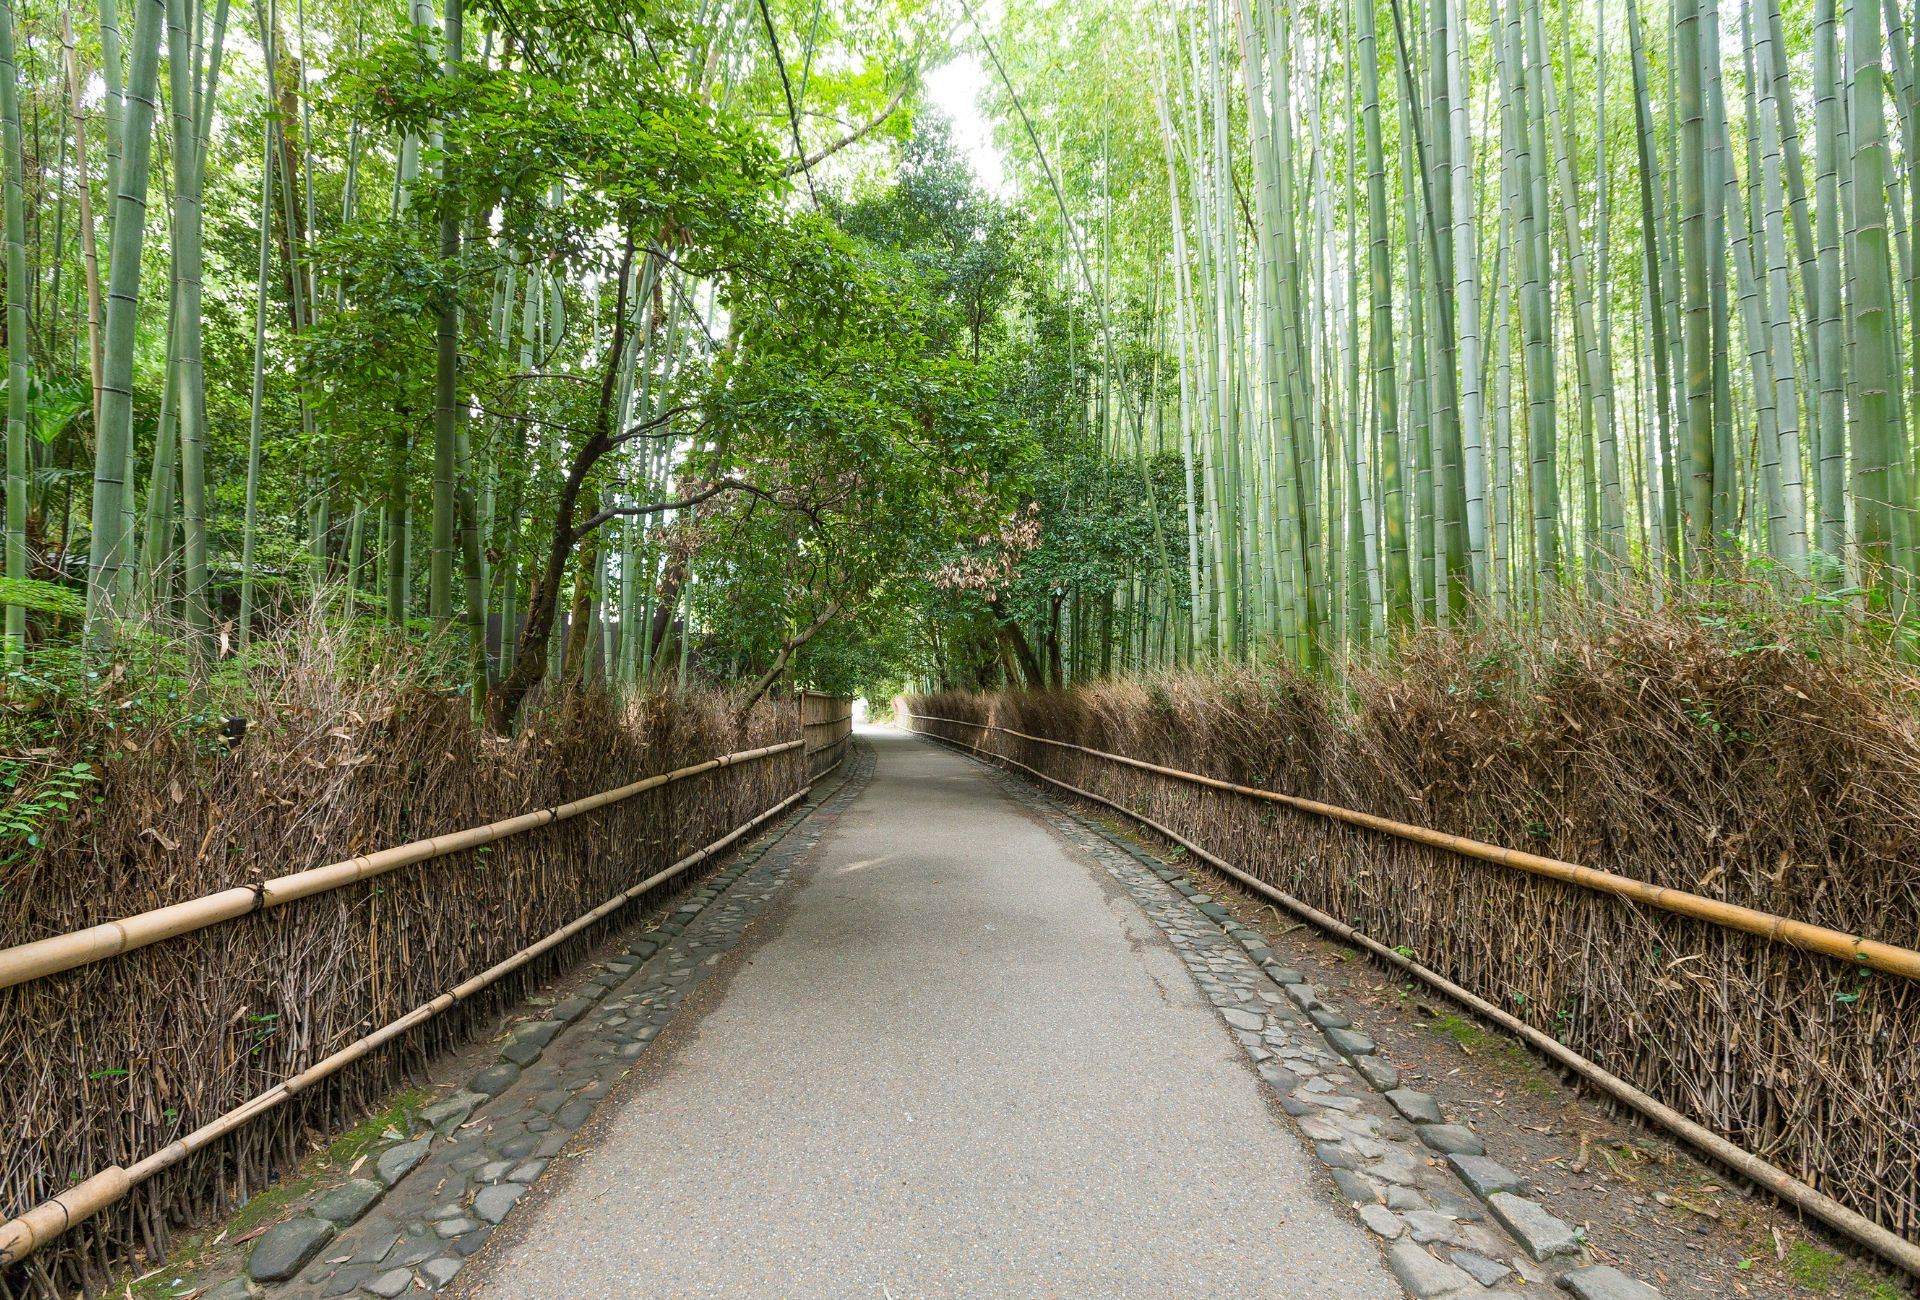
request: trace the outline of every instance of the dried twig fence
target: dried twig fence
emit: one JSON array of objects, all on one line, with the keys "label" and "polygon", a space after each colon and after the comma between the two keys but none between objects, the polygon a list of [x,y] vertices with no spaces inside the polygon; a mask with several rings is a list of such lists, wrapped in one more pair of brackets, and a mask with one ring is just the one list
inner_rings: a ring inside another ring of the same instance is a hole
[{"label": "dried twig fence", "polygon": [[[1920,1249],[1909,1237],[1915,1223],[1913,1146],[1916,1140],[1912,1040],[1920,951],[1344,807],[1208,776],[998,722],[1022,722],[1020,700],[946,696],[934,701],[941,713],[906,713],[915,729],[1126,815],[1317,925],[1448,993],[1724,1164],[1919,1277]],[[1747,1126],[1717,1124],[1688,1091],[1662,1087],[1690,1057],[1739,1070],[1756,1054],[1763,1065],[1750,1087],[1788,1091],[1787,1051],[1826,1051],[1845,1059],[1861,1047],[1831,1024],[1770,1025],[1755,1000],[1685,998],[1673,971],[1711,958],[1713,966],[1688,973],[1726,990],[1752,983],[1792,997],[1842,981],[1841,1006],[1858,1004],[1871,984],[1881,1005],[1867,1025],[1880,1059],[1893,1063],[1889,1034],[1897,1035],[1907,1068],[1883,1071],[1877,1088],[1838,1088],[1813,1105],[1763,1113]],[[1863,1188],[1858,1152],[1878,1154]]]},{"label": "dried twig fence", "polygon": [[[653,790],[723,768],[772,757],[804,747],[801,739],[725,755],[562,804],[453,833],[432,837],[347,860],[234,888],[67,933],[0,950],[0,989],[93,963],[223,922],[368,880],[401,867],[432,860],[556,824]],[[7,1258],[0,1240],[0,1262]],[[817,751],[807,749],[810,763]]]},{"label": "dried twig fence", "polygon": [[[118,819],[101,815],[49,854],[15,898],[47,901],[71,875],[83,881],[61,913],[75,916],[156,890],[144,873],[127,874],[136,849],[169,865],[167,883],[233,870],[239,850],[285,858],[307,809],[274,792],[280,778],[314,780],[302,767],[328,769],[325,805],[345,805],[352,839],[373,838],[383,827],[440,824],[495,797],[537,806],[521,816],[222,890],[0,949],[0,1111],[7,1136],[0,1159],[0,1206],[21,1216],[0,1222],[0,1294],[60,1295],[96,1283],[128,1253],[164,1254],[170,1228],[217,1204],[244,1199],[309,1149],[312,1137],[350,1123],[409,1069],[491,1021],[492,1011],[555,961],[568,960],[593,924],[659,889],[795,803],[830,767],[799,730],[795,709],[761,710],[743,749],[615,786],[605,778],[735,737],[723,702],[690,697],[622,726],[590,711],[503,751],[471,733],[455,705],[429,701],[368,758],[320,764],[307,736],[283,755],[267,736],[203,776],[205,801],[174,791],[166,829],[127,834]],[[165,779],[121,771],[108,805]],[[556,800],[547,792],[590,783],[613,788]],[[0,935],[21,933],[34,917],[0,916]],[[61,1247],[5,1268],[59,1236]],[[246,812],[222,816],[229,799]]]},{"label": "dried twig fence", "polygon": [[853,721],[853,699],[812,691],[804,691],[799,694],[803,734],[810,756],[810,775],[815,777],[835,766],[843,760],[851,741]]}]

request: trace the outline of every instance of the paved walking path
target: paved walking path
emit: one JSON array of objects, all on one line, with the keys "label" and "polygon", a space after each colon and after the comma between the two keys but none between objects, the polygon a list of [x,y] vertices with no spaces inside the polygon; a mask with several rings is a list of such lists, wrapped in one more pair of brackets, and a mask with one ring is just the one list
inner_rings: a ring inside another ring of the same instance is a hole
[{"label": "paved walking path", "polygon": [[1169,940],[1106,870],[1009,799],[977,765],[896,731],[866,728],[878,769],[799,871],[796,883],[713,978],[701,986],[594,1117],[579,1155],[557,1163],[458,1278],[488,1300],[664,1296],[1252,1296],[1386,1300],[1404,1295],[1368,1235],[1334,1205],[1326,1172],[1303,1146]]}]

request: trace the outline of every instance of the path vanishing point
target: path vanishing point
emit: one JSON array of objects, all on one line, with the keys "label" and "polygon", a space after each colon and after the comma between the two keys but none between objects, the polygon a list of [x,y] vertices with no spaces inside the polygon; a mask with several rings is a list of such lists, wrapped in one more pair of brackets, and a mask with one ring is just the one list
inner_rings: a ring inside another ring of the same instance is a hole
[{"label": "path vanishing point", "polygon": [[1516,1300],[1568,1291],[1578,1300],[1660,1300],[1661,1292],[1594,1259],[1580,1230],[1556,1216],[1431,1095],[1408,1089],[1371,1037],[1170,864],[1043,799],[1028,785],[921,737],[864,727],[848,761],[810,799],[652,925],[619,938],[562,999],[535,998],[481,1066],[455,1061],[466,1084],[417,1112],[421,1130],[258,1238],[243,1277],[205,1291],[206,1300],[301,1300],[436,1293],[486,1300],[638,1300],[653,1297],[1264,1297],[1281,1300]]}]

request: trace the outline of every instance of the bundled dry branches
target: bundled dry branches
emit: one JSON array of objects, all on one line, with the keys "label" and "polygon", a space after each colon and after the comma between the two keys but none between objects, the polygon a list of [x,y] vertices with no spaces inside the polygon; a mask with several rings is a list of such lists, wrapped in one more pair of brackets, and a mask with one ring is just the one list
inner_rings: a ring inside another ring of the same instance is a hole
[{"label": "bundled dry branches", "polygon": [[[805,758],[796,751],[667,786],[567,823],[439,860],[0,993],[0,1209],[14,1213],[104,1166],[136,1159],[565,923],[634,881],[723,834],[805,783]],[[156,730],[108,747],[95,803],[0,878],[0,945],[19,943],[237,885],[560,802],[723,753],[793,738],[800,730],[792,705],[760,712],[740,730],[723,695],[643,698],[622,718],[605,699],[570,700],[536,716],[513,742],[484,736],[469,724],[465,702],[419,682],[396,647],[386,663],[315,626],[274,644],[248,682],[254,713],[243,744],[230,754],[218,738]],[[134,1253],[157,1259],[177,1225],[252,1194],[306,1153],[302,1133],[340,1128],[436,1052],[489,1025],[500,1006],[582,951],[579,940],[405,1038],[403,1045],[270,1113],[215,1151],[189,1159],[0,1281],[0,1294],[71,1294]]]},{"label": "bundled dry branches", "polygon": [[[1345,693],[1285,671],[1248,669],[1101,684],[1064,693],[923,697],[914,712],[990,723],[1546,855],[1911,947],[1920,933],[1920,676],[1886,655],[1820,638],[1794,613],[1735,601],[1706,608],[1584,612],[1537,627],[1424,632],[1383,662],[1355,669]],[[922,722],[924,730],[983,746],[1128,806],[1477,992],[1740,1145],[1911,1239],[1920,1221],[1920,986],[1662,911],[1004,734]]]}]

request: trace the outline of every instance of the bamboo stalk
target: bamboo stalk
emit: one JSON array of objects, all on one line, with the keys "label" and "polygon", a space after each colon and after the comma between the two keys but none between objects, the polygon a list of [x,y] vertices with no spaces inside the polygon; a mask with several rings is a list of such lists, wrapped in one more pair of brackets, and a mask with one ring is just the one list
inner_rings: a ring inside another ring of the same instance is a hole
[{"label": "bamboo stalk", "polygon": [[[1114,800],[1058,780],[1013,759],[965,743],[965,749],[1000,760],[1073,795],[1115,810],[1186,849],[1189,853],[1343,940],[1366,948],[1376,956],[1409,973],[1502,1028],[1708,1155],[1912,1274],[1920,1277],[1920,1248],[1692,1120],[1481,997],[1401,953],[1220,858],[1162,824]],[[957,719],[928,718],[924,720],[983,726]],[[958,748],[964,743],[925,733]]]},{"label": "bamboo stalk", "polygon": [[100,417],[102,359],[101,346],[101,288],[98,264],[98,244],[91,201],[91,184],[88,171],[82,79],[70,14],[62,14],[62,45],[69,90],[74,141],[80,240],[87,299],[87,323],[89,366],[94,427],[98,429]]},{"label": "bamboo stalk", "polygon": [[1645,904],[1886,973],[1920,980],[1920,952],[1600,870],[1486,843],[1292,795],[1255,788],[991,724],[907,713],[910,718],[979,728],[1085,754],[1163,776],[1269,802],[1474,859],[1562,881]]},{"label": "bamboo stalk", "polygon": [[[271,128],[262,129],[260,207],[249,431],[242,537],[238,643],[242,648],[250,644],[254,610],[259,499],[262,466],[267,334],[268,279],[270,268],[274,155]],[[272,61],[271,27],[261,24],[266,59]]]},{"label": "bamboo stalk", "polygon": [[[25,167],[14,36],[15,17],[11,0],[0,0],[0,149],[4,149],[3,181],[6,284],[5,302],[7,386],[6,423],[5,578],[23,584],[30,572],[27,539],[27,498],[30,480],[27,391],[29,376],[25,211]],[[0,665],[11,669],[26,659],[26,606],[7,605],[0,629]]]},{"label": "bamboo stalk", "polygon": [[77,931],[0,949],[0,989],[73,969],[242,916],[359,882],[388,872],[566,820],[692,776],[769,757],[803,747],[804,740],[731,753],[566,803],[482,826],[411,842],[359,857],[277,877],[251,886],[239,886]]},{"label": "bamboo stalk", "polygon": [[96,645],[114,618],[125,612],[126,584],[133,572],[124,508],[128,491],[127,462],[132,453],[135,345],[154,121],[157,107],[157,78],[166,0],[141,0],[136,6],[130,68],[125,86],[118,162],[111,171],[114,184],[109,270],[103,329],[103,366],[100,423],[96,436],[90,540],[87,626],[89,645]]},{"label": "bamboo stalk", "polygon": [[[125,1197],[136,1186],[241,1127],[257,1117],[524,966],[650,890],[721,851],[805,797],[815,786],[810,783],[715,841],[615,895],[540,940],[328,1056],[126,1168],[113,1166],[0,1226],[0,1268],[18,1262],[43,1245]],[[745,753],[758,756],[793,749],[799,741]],[[725,761],[712,760],[697,770],[706,770]],[[745,754],[725,757],[744,760]]]}]

